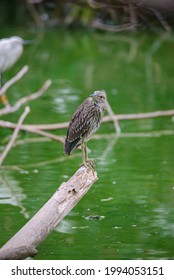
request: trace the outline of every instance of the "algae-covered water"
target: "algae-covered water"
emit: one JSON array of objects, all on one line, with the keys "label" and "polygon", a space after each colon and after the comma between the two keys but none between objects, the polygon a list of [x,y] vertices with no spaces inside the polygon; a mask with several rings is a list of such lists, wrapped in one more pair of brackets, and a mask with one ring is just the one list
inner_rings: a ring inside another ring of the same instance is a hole
[{"label": "algae-covered water", "polygon": [[[103,123],[93,139],[88,142],[89,156],[96,159],[96,168],[99,179],[70,213],[38,248],[39,252],[34,259],[174,259],[174,124],[172,116],[139,120],[126,120],[120,121],[122,134],[117,138],[112,123]],[[169,110],[174,108],[173,79],[174,68],[172,60],[174,53],[174,40],[172,35],[160,34],[113,34],[60,30],[52,30],[38,33],[21,29],[9,29],[0,30],[0,37],[15,35],[34,40],[32,45],[25,46],[23,55],[13,68],[4,74],[4,80],[10,79],[24,64],[28,64],[30,68],[28,73],[7,92],[12,105],[21,97],[36,91],[48,78],[52,79],[52,85],[40,99],[30,102],[31,111],[24,123],[34,124],[55,123],[69,121],[76,107],[95,90],[104,89],[114,112],[118,114],[138,113],[162,110]],[[15,145],[6,158],[0,171],[0,247],[16,233],[40,208],[51,196],[62,182],[67,180],[77,169],[81,162],[81,152],[76,150],[70,158],[64,156],[63,147],[61,143],[49,140],[27,132],[20,132]],[[3,150],[12,132],[10,129],[0,128],[0,149]],[[23,111],[22,107],[18,112],[5,116],[0,119],[16,122]],[[67,130],[51,131],[58,135],[65,136]]]}]

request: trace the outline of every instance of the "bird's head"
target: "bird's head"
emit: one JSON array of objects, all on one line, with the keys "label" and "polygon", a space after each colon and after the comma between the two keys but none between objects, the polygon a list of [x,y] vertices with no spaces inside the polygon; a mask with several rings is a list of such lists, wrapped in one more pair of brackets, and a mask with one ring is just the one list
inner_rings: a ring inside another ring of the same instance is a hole
[{"label": "bird's head", "polygon": [[32,40],[25,40],[18,36],[13,36],[9,38],[10,43],[13,45],[23,45],[32,43]]},{"label": "bird's head", "polygon": [[8,42],[9,40],[10,44],[15,45],[20,44],[18,45],[23,45],[23,41],[24,41],[21,37],[17,36],[13,36],[9,38],[8,37]]},{"label": "bird's head", "polygon": [[106,105],[106,95],[105,91],[101,90],[102,91],[96,91],[92,94],[90,96],[93,100],[95,104],[96,104],[104,109],[105,109]]}]

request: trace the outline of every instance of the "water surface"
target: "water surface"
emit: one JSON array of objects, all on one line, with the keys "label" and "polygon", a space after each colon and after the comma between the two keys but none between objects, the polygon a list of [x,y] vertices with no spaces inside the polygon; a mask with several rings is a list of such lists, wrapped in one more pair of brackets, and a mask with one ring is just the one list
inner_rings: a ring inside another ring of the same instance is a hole
[{"label": "water surface", "polygon": [[[90,156],[96,159],[99,179],[71,212],[39,247],[39,252],[35,259],[174,259],[174,211],[173,207],[174,195],[174,158],[173,145],[174,141],[172,117],[163,117],[156,119],[132,120],[120,122],[122,133],[120,137],[116,137],[112,123],[103,123],[96,136],[89,142]],[[13,35],[19,35],[26,39],[35,39],[35,44],[26,47],[23,55],[14,67],[6,73],[4,79],[8,79],[18,71],[24,64],[28,64],[30,69],[27,75],[9,90],[9,97],[12,104],[20,97],[36,91],[48,78],[52,78],[52,85],[46,93],[38,100],[30,103],[31,111],[25,122],[35,124],[60,122],[69,121],[76,107],[91,93],[97,89],[105,89],[114,112],[118,114],[137,113],[173,109],[174,105],[173,88],[173,75],[174,69],[172,61],[174,47],[174,43],[172,35],[161,34],[157,35],[152,34],[116,35],[89,32],[52,30],[37,34],[33,31],[28,31],[21,29],[5,29],[0,31],[1,37]],[[0,242],[1,246],[21,228],[40,208],[50,197],[61,183],[69,178],[77,169],[81,162],[81,152],[75,151],[72,157],[68,158],[64,156],[62,144],[55,141],[42,141],[42,137],[21,131],[15,146],[8,155],[0,172]],[[3,149],[9,138],[11,130],[0,128],[0,149]],[[16,123],[23,110],[2,118]],[[66,130],[53,132],[65,136]],[[166,135],[165,131],[171,132]]]}]

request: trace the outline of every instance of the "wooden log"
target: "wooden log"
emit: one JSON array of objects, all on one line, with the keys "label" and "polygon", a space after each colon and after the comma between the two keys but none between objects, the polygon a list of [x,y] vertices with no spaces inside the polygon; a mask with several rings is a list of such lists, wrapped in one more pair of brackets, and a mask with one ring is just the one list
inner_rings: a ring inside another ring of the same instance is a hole
[{"label": "wooden log", "polygon": [[89,190],[92,185],[97,179],[97,173],[89,167],[81,166],[77,171],[68,181],[61,184],[61,185],[53,195],[41,209],[12,237],[0,250],[0,259],[24,259],[30,256],[34,256],[37,252],[36,248],[52,231],[57,225],[71,210],[85,194]]}]

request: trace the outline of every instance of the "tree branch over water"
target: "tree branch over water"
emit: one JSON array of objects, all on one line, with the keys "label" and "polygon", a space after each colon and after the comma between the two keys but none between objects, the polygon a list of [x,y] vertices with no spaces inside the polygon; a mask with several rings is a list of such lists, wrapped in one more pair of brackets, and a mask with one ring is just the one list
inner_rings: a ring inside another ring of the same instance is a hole
[{"label": "tree branch over water", "polygon": [[32,217],[30,221],[5,244],[0,250],[0,259],[23,259],[34,256],[37,252],[36,248],[53,230],[60,222],[71,210],[80,200],[87,192],[97,179],[97,173],[95,172],[89,167],[81,166],[77,171],[68,181],[61,184],[61,185],[53,195],[41,209]]},{"label": "tree branch over water", "polygon": [[13,106],[9,106],[2,109],[0,109],[0,116],[2,115],[6,115],[14,112],[18,110],[21,106],[30,101],[34,100],[38,98],[49,88],[51,84],[51,80],[47,80],[40,89],[36,92],[30,95],[23,97],[16,102]]},{"label": "tree branch over water", "polygon": [[28,65],[25,65],[18,73],[4,84],[0,89],[0,96],[1,96],[6,93],[7,90],[15,83],[19,80],[26,74],[29,69]]},{"label": "tree branch over water", "polygon": [[[164,117],[170,116],[174,116],[174,109],[169,110],[141,113],[133,114],[120,114],[116,115],[114,114],[106,116],[103,117],[103,123],[110,122],[114,120],[118,121],[119,120],[134,120],[151,118]],[[31,131],[31,132],[35,130],[37,134],[37,131],[47,130],[51,130],[66,129],[68,126],[69,122],[64,122],[62,123],[42,124],[29,124],[21,125],[21,130]],[[9,128],[15,128],[16,126],[16,124],[12,122],[0,120],[0,127]],[[51,138],[53,137],[49,137],[47,138]]]},{"label": "tree branch over water", "polygon": [[[157,111],[144,113],[130,114],[122,114],[116,115],[113,117],[113,116],[111,117],[115,119],[118,120],[132,120],[139,119],[154,118],[168,116],[173,116],[174,114],[174,109],[170,110],[160,111]],[[106,116],[103,118],[103,122],[107,122],[112,120],[110,116]]]},{"label": "tree branch over water", "polygon": [[30,108],[27,106],[24,111],[22,115],[21,115],[17,124],[15,128],[12,136],[9,142],[6,146],[1,156],[0,157],[0,166],[1,166],[3,162],[13,145],[16,139],[21,126],[28,113],[30,112]]}]

